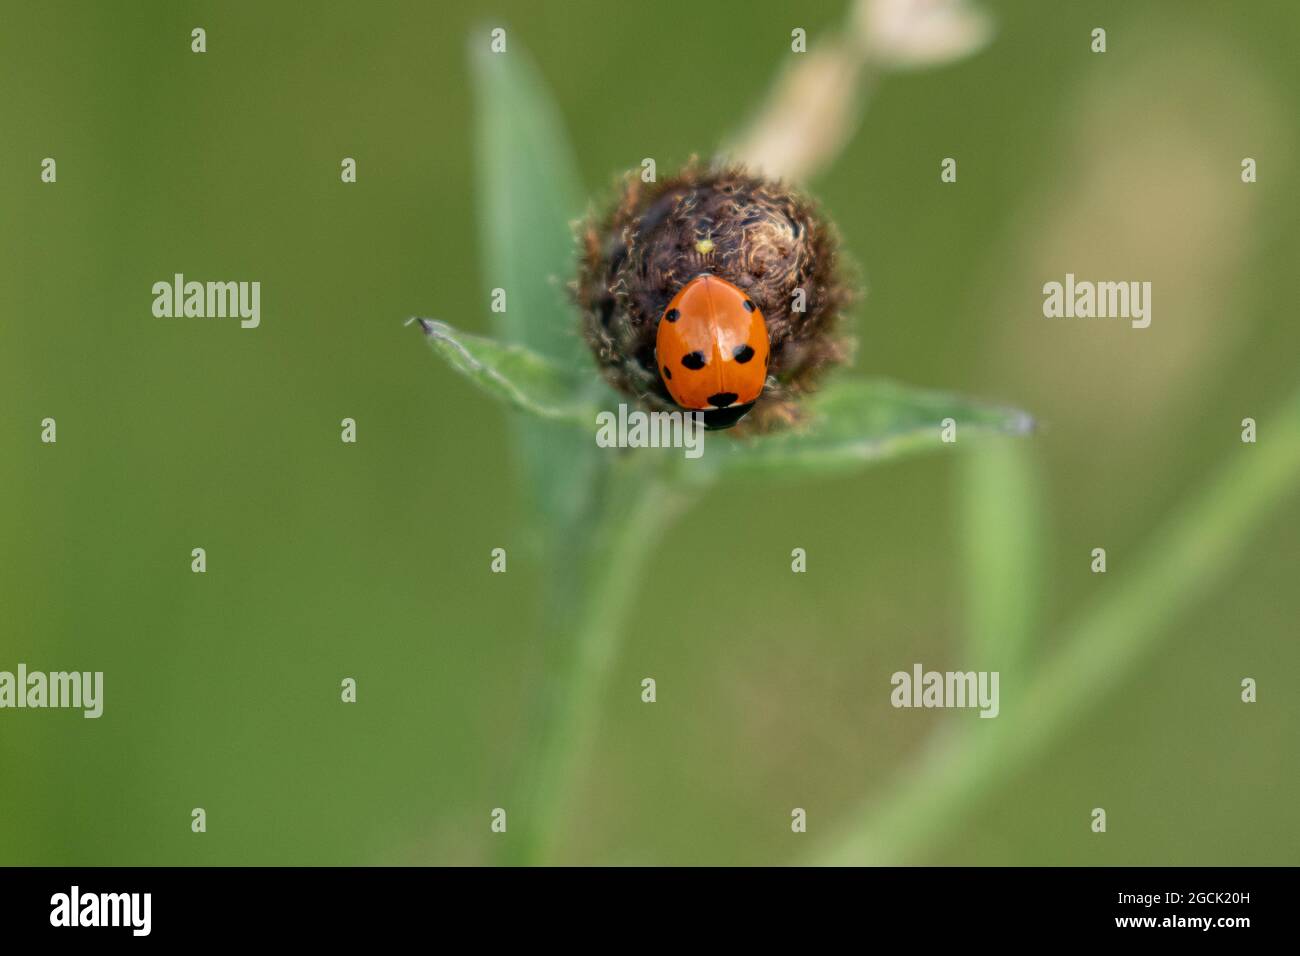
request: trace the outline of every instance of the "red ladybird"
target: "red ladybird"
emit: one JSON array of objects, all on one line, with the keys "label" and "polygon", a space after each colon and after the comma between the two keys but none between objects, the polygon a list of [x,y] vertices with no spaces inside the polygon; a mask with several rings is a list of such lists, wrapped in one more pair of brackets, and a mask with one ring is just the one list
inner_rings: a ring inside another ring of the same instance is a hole
[{"label": "red ladybird", "polygon": [[675,402],[684,409],[703,412],[706,427],[713,429],[729,428],[745,416],[763,391],[770,361],[769,337],[764,317],[748,294],[724,279],[705,273],[688,281],[670,301],[658,325],[656,345],[657,363],[665,385]]}]

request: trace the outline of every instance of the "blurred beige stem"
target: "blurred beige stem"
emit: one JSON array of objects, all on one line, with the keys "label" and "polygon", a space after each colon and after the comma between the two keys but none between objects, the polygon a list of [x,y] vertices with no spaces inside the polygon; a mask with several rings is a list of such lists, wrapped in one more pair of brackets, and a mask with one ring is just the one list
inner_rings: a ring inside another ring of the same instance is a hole
[{"label": "blurred beige stem", "polygon": [[[1194,606],[1229,568],[1272,507],[1300,486],[1300,396],[1299,392],[1273,416],[1261,419],[1260,442],[1231,448],[1231,460],[1202,491],[1157,533],[1126,574],[1112,572],[1108,597],[1097,601],[1067,633],[1059,651],[1022,696],[1006,693],[1002,716],[991,720],[973,719],[939,740],[885,794],[863,806],[855,816],[863,822],[840,830],[820,846],[809,862],[836,865],[913,863],[976,807],[981,796],[1006,783],[1128,675],[1154,650],[1176,616]],[[1236,686],[1227,682],[1220,692],[1234,694]],[[1237,441],[1231,432],[1224,442]]]},{"label": "blurred beige stem", "polygon": [[723,158],[743,163],[768,176],[788,180],[806,180],[831,164],[855,133],[860,122],[865,96],[867,65],[863,46],[840,38],[829,45],[798,57],[794,65],[787,68],[775,85],[756,121],[743,136],[723,149]]},{"label": "blurred beige stem", "polygon": [[989,43],[993,31],[990,19],[965,0],[858,0],[850,5],[844,27],[829,39],[810,40],[810,52],[792,54],[794,61],[778,78],[763,108],[747,131],[723,147],[719,159],[738,161],[772,178],[807,180],[831,165],[856,132],[861,122],[865,101],[880,71],[912,69],[942,65],[970,55]]}]

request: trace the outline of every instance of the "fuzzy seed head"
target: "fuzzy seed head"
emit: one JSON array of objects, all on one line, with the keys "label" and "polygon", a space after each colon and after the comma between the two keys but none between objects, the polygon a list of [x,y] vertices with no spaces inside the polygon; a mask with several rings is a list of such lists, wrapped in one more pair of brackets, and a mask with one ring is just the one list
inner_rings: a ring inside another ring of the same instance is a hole
[{"label": "fuzzy seed head", "polygon": [[659,373],[654,351],[658,324],[668,303],[687,282],[703,272],[719,276],[749,294],[766,320],[771,346],[771,364],[764,393],[742,427],[761,431],[799,419],[798,402],[827,368],[847,360],[851,346],[838,332],[839,318],[854,297],[837,264],[837,236],[810,201],[783,184],[757,176],[737,167],[709,167],[693,162],[676,175],[651,184],[630,173],[624,179],[619,197],[609,213],[589,217],[581,226],[579,270],[573,290],[582,314],[583,333],[604,376],[616,389],[654,411],[675,408]]}]

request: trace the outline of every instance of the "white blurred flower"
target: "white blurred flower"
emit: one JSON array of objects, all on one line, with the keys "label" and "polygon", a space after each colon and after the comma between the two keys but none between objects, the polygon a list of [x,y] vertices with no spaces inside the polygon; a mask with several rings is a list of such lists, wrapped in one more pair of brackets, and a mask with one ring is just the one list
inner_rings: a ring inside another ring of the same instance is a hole
[{"label": "white blurred flower", "polygon": [[853,25],[868,61],[879,68],[904,69],[933,66],[960,59],[980,50],[990,41],[993,31],[991,18],[965,0],[857,0],[852,15]]}]

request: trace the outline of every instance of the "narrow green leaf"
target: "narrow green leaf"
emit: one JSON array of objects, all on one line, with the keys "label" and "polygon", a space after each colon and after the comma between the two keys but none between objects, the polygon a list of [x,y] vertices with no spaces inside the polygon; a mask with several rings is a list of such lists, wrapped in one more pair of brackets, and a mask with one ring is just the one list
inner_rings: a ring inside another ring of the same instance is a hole
[{"label": "narrow green leaf", "polygon": [[553,362],[523,346],[502,343],[492,339],[458,331],[442,321],[422,319],[412,320],[418,322],[434,352],[483,391],[519,411],[542,418],[594,427],[596,409],[594,405],[574,398],[573,376],[566,373]]},{"label": "narrow green leaf", "polygon": [[[796,474],[850,471],[875,462],[922,451],[959,447],[965,442],[994,434],[1023,435],[1033,429],[1033,420],[1026,413],[956,395],[919,389],[889,381],[840,378],[811,398],[806,407],[807,421],[787,430],[752,438],[710,437],[702,457],[685,469],[688,477],[700,478]],[[956,443],[949,445],[941,441],[942,422],[949,417],[956,423]]]},{"label": "narrow green leaf", "polygon": [[494,54],[487,49],[485,30],[475,34],[472,61],[476,90],[478,197],[486,284],[506,291],[506,310],[493,313],[494,333],[504,341],[520,343],[568,368],[588,368],[591,362],[577,333],[577,320],[565,288],[575,269],[575,245],[571,224],[583,210],[582,191],[560,114],[540,74],[516,38],[511,38],[508,53]]},{"label": "narrow green leaf", "polygon": [[[559,113],[547,88],[516,36],[510,38],[507,52],[493,54],[487,47],[487,28],[473,33],[471,56],[476,96],[476,160],[484,277],[487,288],[506,290],[505,310],[491,314],[497,339],[522,346],[564,370],[574,370],[569,399],[561,404],[552,393],[542,407],[568,407],[598,393],[599,383],[578,333],[577,317],[565,287],[574,270],[574,244],[570,223],[582,211],[579,181]],[[514,440],[529,511],[543,530],[544,546],[554,561],[556,547],[582,548],[607,460],[598,455],[593,435],[556,422],[526,418],[514,422]]]}]

